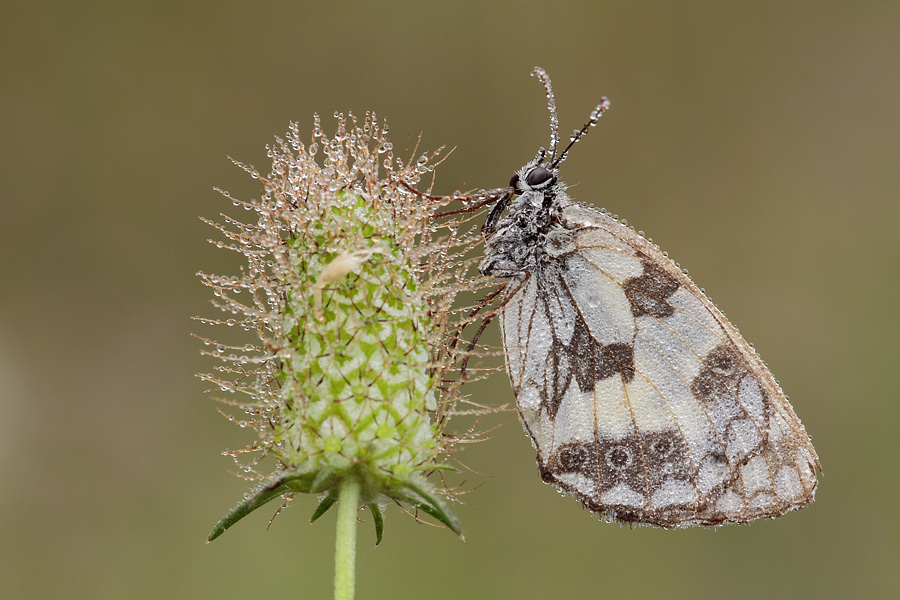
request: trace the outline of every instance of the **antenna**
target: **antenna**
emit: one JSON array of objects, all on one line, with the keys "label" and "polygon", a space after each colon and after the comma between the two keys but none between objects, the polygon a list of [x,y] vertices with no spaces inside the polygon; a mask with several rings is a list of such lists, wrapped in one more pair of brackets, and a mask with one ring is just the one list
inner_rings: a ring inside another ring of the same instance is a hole
[{"label": "antenna", "polygon": [[550,124],[551,130],[550,147],[551,161],[555,161],[559,139],[558,128],[558,118],[556,104],[549,77],[544,69],[536,66],[532,72],[532,76],[536,76],[544,86],[548,103],[548,108],[550,112]]},{"label": "antenna", "polygon": [[552,162],[551,166],[555,168],[564,161],[570,148],[588,132],[589,128],[595,126],[604,112],[610,108],[611,104],[609,100],[604,96],[601,101],[593,110],[590,114],[588,122],[584,124],[580,130],[575,130],[570,137],[570,142],[557,159]]}]

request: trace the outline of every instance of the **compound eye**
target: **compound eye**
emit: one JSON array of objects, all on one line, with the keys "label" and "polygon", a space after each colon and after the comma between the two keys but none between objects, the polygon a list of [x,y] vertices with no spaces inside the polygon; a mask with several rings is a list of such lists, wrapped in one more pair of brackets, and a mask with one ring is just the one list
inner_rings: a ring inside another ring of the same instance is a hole
[{"label": "compound eye", "polygon": [[519,190],[519,177],[518,172],[511,177],[509,184],[509,186],[517,191]]},{"label": "compound eye", "polygon": [[525,177],[525,181],[528,186],[533,188],[542,185],[551,179],[553,175],[548,169],[539,166],[532,169]]}]

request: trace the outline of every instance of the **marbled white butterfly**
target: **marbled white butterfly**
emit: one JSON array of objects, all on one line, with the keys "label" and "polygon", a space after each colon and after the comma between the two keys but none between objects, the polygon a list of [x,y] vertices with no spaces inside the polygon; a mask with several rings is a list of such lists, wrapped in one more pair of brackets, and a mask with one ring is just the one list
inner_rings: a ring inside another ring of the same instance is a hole
[{"label": "marbled white butterfly", "polygon": [[499,316],[507,367],[522,424],[534,443],[541,479],[574,495],[590,510],[610,520],[666,527],[748,522],[761,517],[773,518],[813,502],[819,460],[805,430],[779,386],[755,351],[695,284],[658,247],[611,216],[570,200],[557,174],[572,144],[583,136],[609,106],[605,97],[563,151],[558,153],[558,120],[550,80],[541,67],[533,71],[545,87],[551,118],[550,151],[542,149],[512,177],[509,187],[482,193],[495,202],[483,227],[486,254],[479,268],[483,275],[506,279]]}]

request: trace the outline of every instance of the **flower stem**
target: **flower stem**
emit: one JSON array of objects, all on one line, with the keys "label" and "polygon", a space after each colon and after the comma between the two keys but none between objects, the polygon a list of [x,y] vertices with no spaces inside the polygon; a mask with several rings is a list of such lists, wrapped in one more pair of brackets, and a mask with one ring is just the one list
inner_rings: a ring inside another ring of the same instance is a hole
[{"label": "flower stem", "polygon": [[357,520],[356,516],[360,495],[360,483],[358,478],[352,474],[348,474],[340,483],[337,507],[337,523],[336,534],[334,596],[335,600],[353,600],[355,589],[355,572],[356,552]]}]

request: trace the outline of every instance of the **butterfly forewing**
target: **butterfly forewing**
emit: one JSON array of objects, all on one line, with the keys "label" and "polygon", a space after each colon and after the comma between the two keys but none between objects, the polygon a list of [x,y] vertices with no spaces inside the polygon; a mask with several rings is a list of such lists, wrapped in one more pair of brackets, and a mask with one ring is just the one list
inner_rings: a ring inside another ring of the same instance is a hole
[{"label": "butterfly forewing", "polygon": [[559,218],[548,233],[542,265],[508,282],[508,297],[500,317],[508,370],[522,421],[537,448],[539,469],[544,480],[572,493],[593,511],[613,519],[669,527],[747,522],[760,517],[774,517],[811,503],[816,484],[817,457],[804,430],[772,375],[739,333],[682,271],[651,243],[606,214],[560,200]]}]

